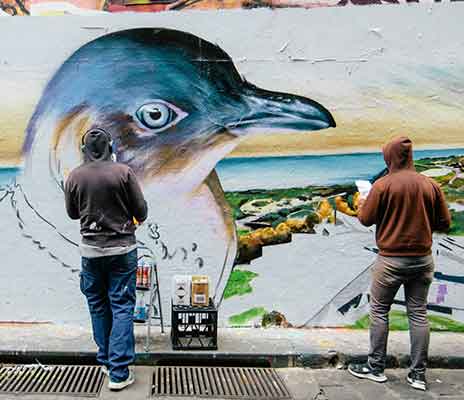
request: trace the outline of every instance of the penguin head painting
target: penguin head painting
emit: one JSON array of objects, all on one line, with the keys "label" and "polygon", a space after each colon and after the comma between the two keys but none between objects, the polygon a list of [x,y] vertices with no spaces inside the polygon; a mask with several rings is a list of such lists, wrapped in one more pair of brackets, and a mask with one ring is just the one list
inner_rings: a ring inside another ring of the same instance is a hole
[{"label": "penguin head painting", "polygon": [[[167,286],[173,274],[207,274],[211,277],[212,295],[220,300],[234,263],[237,245],[234,222],[214,168],[242,139],[255,132],[263,133],[277,129],[309,131],[335,127],[335,122],[329,111],[316,101],[296,95],[268,91],[251,85],[239,75],[230,56],[217,46],[191,34],[173,30],[144,28],[121,31],[103,36],[83,46],[67,59],[48,84],[29,124],[23,149],[27,159],[23,182],[31,204],[58,227],[61,233],[72,236],[77,234],[77,229],[61,214],[62,204],[52,205],[62,199],[62,186],[68,172],[81,162],[80,143],[83,133],[89,129],[100,127],[112,134],[117,161],[127,164],[134,170],[143,186],[149,206],[151,220],[158,225],[163,245],[158,255],[161,285]],[[145,233],[142,227],[138,237],[143,239]]]}]

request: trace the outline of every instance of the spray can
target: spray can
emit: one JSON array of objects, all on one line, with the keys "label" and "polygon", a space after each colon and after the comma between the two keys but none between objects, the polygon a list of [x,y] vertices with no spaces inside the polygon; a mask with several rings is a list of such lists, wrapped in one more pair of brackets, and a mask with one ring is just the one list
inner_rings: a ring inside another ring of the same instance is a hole
[{"label": "spray can", "polygon": [[137,302],[136,305],[134,312],[134,321],[137,322],[144,322],[147,320],[148,316],[147,310],[145,302],[145,297],[146,296],[142,295],[141,296],[137,298]]},{"label": "spray can", "polygon": [[142,267],[138,266],[137,268],[136,275],[136,286],[139,287],[142,285]]},{"label": "spray can", "polygon": [[145,287],[147,286],[147,283],[146,268],[144,264],[141,268],[142,272],[142,286]]},{"label": "spray can", "polygon": [[146,264],[143,269],[143,280],[145,284],[143,285],[146,287],[150,287],[150,266]]}]

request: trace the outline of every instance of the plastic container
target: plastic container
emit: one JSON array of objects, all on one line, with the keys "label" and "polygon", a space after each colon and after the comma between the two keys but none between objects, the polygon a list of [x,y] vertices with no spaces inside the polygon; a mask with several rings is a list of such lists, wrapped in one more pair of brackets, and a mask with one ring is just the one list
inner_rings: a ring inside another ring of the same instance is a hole
[{"label": "plastic container", "polygon": [[171,337],[172,345],[174,350],[217,350],[217,329],[218,315],[217,310],[210,298],[209,305],[200,307],[194,306],[176,305],[172,305],[171,326]]}]

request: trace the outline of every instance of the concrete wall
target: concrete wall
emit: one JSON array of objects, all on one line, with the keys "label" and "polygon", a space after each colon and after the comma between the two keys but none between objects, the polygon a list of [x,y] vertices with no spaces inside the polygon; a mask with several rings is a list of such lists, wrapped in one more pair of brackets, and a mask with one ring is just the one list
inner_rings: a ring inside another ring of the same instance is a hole
[{"label": "concrete wall", "polygon": [[[4,189],[0,194],[2,268],[0,272],[0,320],[41,321],[88,324],[85,301],[79,290],[79,227],[65,215],[60,184],[80,161],[78,142],[85,128],[102,125],[114,135],[118,158],[136,170],[150,204],[150,221],[138,231],[142,252],[153,252],[159,265],[164,312],[168,316],[171,277],[177,273],[208,274],[212,279],[212,294],[219,305],[222,324],[259,325],[264,314],[276,310],[294,325],[344,325],[354,323],[366,313],[369,267],[374,259],[374,232],[357,224],[354,179],[372,177],[383,169],[379,146],[395,134],[409,134],[418,148],[417,159],[441,155],[441,165],[429,160],[421,161],[420,170],[442,181],[454,212],[453,239],[436,238],[437,272],[430,299],[432,314],[462,321],[462,226],[463,174],[458,155],[464,155],[462,99],[463,47],[461,23],[464,7],[459,4],[348,8],[163,12],[154,14],[53,18],[2,18],[0,26],[0,82],[2,90],[0,101],[0,157],[4,165],[21,168],[0,170]],[[174,112],[164,125],[155,127],[140,120],[140,111],[160,103]],[[336,225],[333,211],[336,195],[343,194],[346,205],[339,199]],[[159,240],[152,240],[149,229],[159,231]],[[124,144],[124,135],[133,135],[132,145]],[[7,186],[12,174],[17,180],[17,186]],[[398,310],[403,310],[401,292],[398,297]]]}]

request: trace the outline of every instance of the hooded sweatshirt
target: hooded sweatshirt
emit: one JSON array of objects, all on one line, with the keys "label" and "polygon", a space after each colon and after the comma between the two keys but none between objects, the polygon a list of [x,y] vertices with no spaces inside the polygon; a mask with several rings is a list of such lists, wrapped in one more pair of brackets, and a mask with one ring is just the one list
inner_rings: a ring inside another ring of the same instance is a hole
[{"label": "hooded sweatshirt", "polygon": [[84,148],[84,163],[72,171],[66,181],[65,190],[65,199],[67,212],[71,219],[80,219],[83,248],[90,246],[101,248],[119,248],[136,245],[134,217],[141,223],[147,218],[147,206],[143,194],[133,171],[126,164],[116,163],[111,160],[112,153],[108,135],[101,131],[92,131],[86,135]]},{"label": "hooded sweatshirt", "polygon": [[451,218],[444,195],[439,185],[430,178],[416,172],[413,161],[412,141],[406,137],[399,137],[394,139],[383,148],[384,159],[389,170],[388,174],[375,182],[364,204],[359,211],[358,216],[361,223],[366,226],[376,225],[376,239],[380,256],[423,256],[431,254],[432,238],[432,232],[437,231],[445,232],[450,228]]}]

